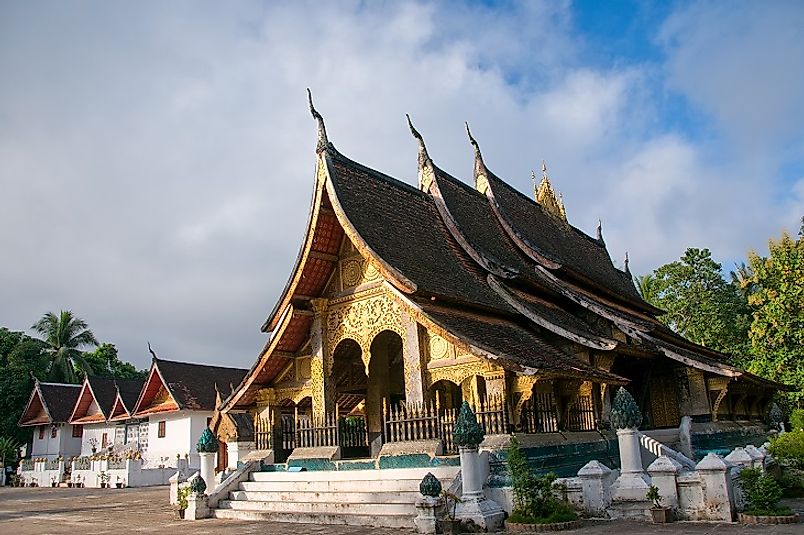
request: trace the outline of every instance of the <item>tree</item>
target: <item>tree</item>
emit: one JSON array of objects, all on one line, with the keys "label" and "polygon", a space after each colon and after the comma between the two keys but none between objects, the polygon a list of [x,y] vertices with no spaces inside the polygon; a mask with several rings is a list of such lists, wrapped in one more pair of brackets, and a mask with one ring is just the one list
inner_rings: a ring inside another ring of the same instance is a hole
[{"label": "tree", "polygon": [[20,447],[20,443],[11,438],[5,437],[0,437],[0,467],[4,467],[7,464],[12,464],[16,462],[18,457],[18,451]]},{"label": "tree", "polygon": [[104,377],[122,379],[144,379],[147,373],[146,371],[138,371],[131,363],[119,361],[117,349],[114,344],[104,343],[95,350],[84,354],[84,359],[91,369],[93,375]]},{"label": "tree", "polygon": [[97,347],[98,342],[86,323],[71,312],[62,310],[59,315],[49,312],[33,325],[32,329],[44,337],[44,341],[48,346],[46,351],[50,358],[48,373],[52,379],[70,382],[77,382],[77,370],[88,371],[88,367],[84,359],[80,348],[88,346]]},{"label": "tree", "polygon": [[20,332],[11,331],[6,328],[0,327],[0,393],[0,435],[24,443],[30,440],[30,429],[18,428],[17,423],[33,389],[33,378],[46,379],[48,360],[43,352],[45,348],[44,342],[30,337]]},{"label": "tree", "polygon": [[635,276],[634,279],[638,292],[645,301],[655,306],[658,290],[655,276],[652,273],[639,276]]},{"label": "tree", "polygon": [[738,287],[726,281],[721,274],[721,265],[713,260],[708,249],[688,248],[680,260],[663,265],[654,271],[649,286],[652,304],[667,312],[659,319],[669,327],[692,341],[707,347],[733,355],[737,364],[749,353],[748,332],[750,313],[746,299]]},{"label": "tree", "polygon": [[772,239],[769,244],[769,257],[761,257],[755,252],[749,253],[749,264],[753,272],[751,280],[756,289],[749,297],[749,302],[754,312],[749,334],[752,347],[755,357],[748,367],[749,371],[770,379],[796,386],[798,391],[788,394],[788,401],[799,407],[804,407],[804,240],[801,233],[796,241],[785,232],[778,241]]}]

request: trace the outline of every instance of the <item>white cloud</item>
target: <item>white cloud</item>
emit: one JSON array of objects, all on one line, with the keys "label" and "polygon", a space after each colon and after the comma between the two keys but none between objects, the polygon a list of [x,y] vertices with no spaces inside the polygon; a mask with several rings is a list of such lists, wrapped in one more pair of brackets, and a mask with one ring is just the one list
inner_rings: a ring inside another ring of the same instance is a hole
[{"label": "white cloud", "polygon": [[683,247],[699,244],[732,256],[766,239],[786,218],[774,213],[773,194],[762,190],[758,163],[751,170],[736,159],[716,162],[709,146],[696,146],[679,134],[654,130],[656,111],[645,87],[654,72],[640,66],[607,70],[579,64],[576,38],[571,34],[569,4],[522,2],[503,12],[476,5],[351,3],[229,4],[44,5],[4,4],[0,9],[0,190],[2,195],[3,258],[0,269],[0,325],[24,329],[46,311],[69,307],[88,321],[100,339],[118,342],[124,358],[146,365],[146,339],[165,357],[250,366],[265,338],[257,330],[286,282],[302,237],[313,179],[314,124],[306,108],[304,88],[311,87],[334,143],[347,155],[409,182],[415,181],[415,147],[403,119],[410,112],[438,165],[468,181],[473,161],[461,125],[468,119],[491,167],[524,191],[530,188],[529,172],[546,158],[556,187],[563,190],[572,222],[589,230],[602,215],[607,242],[618,260],[627,247],[635,270],[645,270],[679,255]]}]

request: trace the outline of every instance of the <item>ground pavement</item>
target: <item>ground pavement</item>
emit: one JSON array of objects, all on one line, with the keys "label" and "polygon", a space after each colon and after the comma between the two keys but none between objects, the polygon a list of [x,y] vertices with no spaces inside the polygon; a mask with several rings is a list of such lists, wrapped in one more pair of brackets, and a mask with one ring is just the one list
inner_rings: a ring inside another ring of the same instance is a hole
[{"label": "ground pavement", "polygon": [[[192,534],[271,535],[304,535],[323,534],[346,535],[370,535],[412,534],[414,530],[386,529],[358,527],[235,521],[211,519],[193,522],[178,520],[168,503],[168,487],[132,489],[82,489],[14,488],[0,488],[0,535],[73,534],[168,533],[172,535]],[[629,522],[587,521],[583,528],[562,533],[584,535],[624,535],[687,534],[804,535],[804,524],[781,526],[743,526],[734,524],[697,523],[679,522],[664,526]],[[788,504],[798,511],[804,511],[804,499]]]}]

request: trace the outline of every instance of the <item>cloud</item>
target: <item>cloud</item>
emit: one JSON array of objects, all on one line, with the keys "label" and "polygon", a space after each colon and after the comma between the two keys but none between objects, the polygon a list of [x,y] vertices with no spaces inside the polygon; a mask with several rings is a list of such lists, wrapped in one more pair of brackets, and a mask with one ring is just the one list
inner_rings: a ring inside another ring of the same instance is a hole
[{"label": "cloud", "polygon": [[[570,4],[513,2],[504,11],[476,4],[384,3],[142,3],[127,5],[2,4],[0,15],[0,180],[4,256],[0,269],[0,324],[23,330],[49,309],[70,308],[88,322],[100,339],[118,343],[123,357],[143,367],[148,361],[146,340],[165,358],[250,366],[266,338],[258,329],[288,278],[302,239],[313,184],[315,129],[306,107],[304,88],[311,87],[335,145],[348,156],[411,183],[415,182],[416,150],[403,118],[410,112],[438,165],[468,181],[473,160],[461,125],[468,119],[491,167],[523,191],[530,190],[530,172],[546,158],[554,184],[564,193],[571,221],[590,232],[603,216],[605,236],[616,259],[628,248],[639,272],[678,256],[686,246],[704,243],[728,257],[766,240],[789,216],[775,214],[774,194],[756,188],[759,180],[776,175],[742,165],[742,160],[719,161],[717,147],[701,145],[658,125],[652,89],[663,66],[626,65],[611,69],[579,63],[581,40],[572,32]],[[674,72],[676,46],[670,44],[666,72]]]}]

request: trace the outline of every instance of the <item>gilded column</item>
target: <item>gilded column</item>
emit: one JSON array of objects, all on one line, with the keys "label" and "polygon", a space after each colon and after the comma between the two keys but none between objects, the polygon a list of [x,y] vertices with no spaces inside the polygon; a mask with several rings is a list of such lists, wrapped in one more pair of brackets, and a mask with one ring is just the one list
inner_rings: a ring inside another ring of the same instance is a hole
[{"label": "gilded column", "polygon": [[313,417],[318,419],[329,413],[334,411],[334,393],[330,378],[332,367],[332,357],[326,346],[326,320],[327,298],[317,298],[311,300],[314,315],[310,331],[312,355],[311,362],[311,381]]},{"label": "gilded column", "polygon": [[407,401],[418,402],[424,402],[424,388],[422,374],[422,357],[419,342],[418,323],[403,310],[400,315],[401,323],[405,333],[405,338],[403,342],[403,355],[405,387],[405,393]]}]

